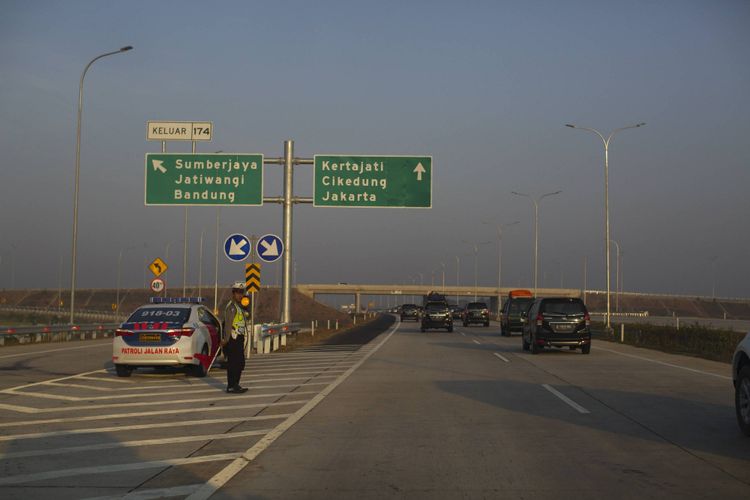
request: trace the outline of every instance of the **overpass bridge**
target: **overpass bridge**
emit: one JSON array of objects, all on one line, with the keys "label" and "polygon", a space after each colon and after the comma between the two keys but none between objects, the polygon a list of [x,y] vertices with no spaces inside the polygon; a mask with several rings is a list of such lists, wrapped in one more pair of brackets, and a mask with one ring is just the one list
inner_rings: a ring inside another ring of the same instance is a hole
[{"label": "overpass bridge", "polygon": [[[490,309],[496,311],[498,307],[498,298],[507,296],[510,291],[519,287],[453,286],[414,285],[374,284],[359,284],[339,283],[337,284],[297,284],[295,287],[297,291],[315,300],[317,295],[348,295],[353,297],[356,310],[360,310],[362,296],[375,296],[402,297],[401,303],[414,303],[421,304],[423,296],[431,292],[443,293],[450,302],[467,301],[479,300],[489,303]],[[582,297],[582,289],[539,288],[536,294],[544,296]]]}]

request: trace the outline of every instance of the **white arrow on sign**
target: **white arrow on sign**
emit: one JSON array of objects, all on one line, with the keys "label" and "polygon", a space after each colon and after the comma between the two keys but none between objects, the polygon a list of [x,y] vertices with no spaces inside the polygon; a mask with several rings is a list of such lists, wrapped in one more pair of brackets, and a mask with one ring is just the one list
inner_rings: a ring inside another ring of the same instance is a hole
[{"label": "white arrow on sign", "polygon": [[263,255],[267,257],[274,257],[279,255],[279,251],[276,240],[273,240],[271,244],[263,239],[260,243],[264,248]]},{"label": "white arrow on sign", "polygon": [[422,180],[422,174],[426,172],[426,170],[420,162],[413,171],[413,172],[417,173],[417,180],[420,181]]},{"label": "white arrow on sign", "polygon": [[153,167],[154,171],[158,170],[162,173],[166,173],[167,169],[163,166],[163,160],[159,160],[153,159],[152,162]]},{"label": "white arrow on sign", "polygon": [[248,244],[247,240],[242,239],[238,242],[232,238],[230,245],[229,255],[245,255],[243,248]]}]

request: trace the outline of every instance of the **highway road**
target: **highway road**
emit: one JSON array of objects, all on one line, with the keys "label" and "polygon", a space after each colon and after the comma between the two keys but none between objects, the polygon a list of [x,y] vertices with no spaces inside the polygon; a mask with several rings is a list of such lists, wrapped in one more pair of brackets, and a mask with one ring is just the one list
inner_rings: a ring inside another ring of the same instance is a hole
[{"label": "highway road", "polygon": [[158,372],[137,371],[132,378],[116,378],[109,363],[111,340],[0,348],[0,495],[4,498],[208,498],[597,498],[748,498],[750,494],[750,440],[741,434],[735,422],[730,367],[724,364],[596,341],[590,355],[560,349],[533,355],[521,350],[519,337],[501,338],[497,327],[457,327],[453,333],[439,331],[419,332],[418,323],[396,323],[367,345],[329,345],[251,358],[242,382],[251,390],[242,396],[223,393],[225,372],[219,370],[202,380],[169,370]]}]

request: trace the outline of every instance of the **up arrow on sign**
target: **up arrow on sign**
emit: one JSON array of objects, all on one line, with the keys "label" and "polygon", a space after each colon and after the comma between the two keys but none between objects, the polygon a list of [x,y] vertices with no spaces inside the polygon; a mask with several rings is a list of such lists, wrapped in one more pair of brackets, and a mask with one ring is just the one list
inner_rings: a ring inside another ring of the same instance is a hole
[{"label": "up arrow on sign", "polygon": [[422,174],[426,172],[425,168],[423,166],[420,161],[420,164],[419,162],[414,170],[417,174],[417,179],[418,181],[422,181]]}]

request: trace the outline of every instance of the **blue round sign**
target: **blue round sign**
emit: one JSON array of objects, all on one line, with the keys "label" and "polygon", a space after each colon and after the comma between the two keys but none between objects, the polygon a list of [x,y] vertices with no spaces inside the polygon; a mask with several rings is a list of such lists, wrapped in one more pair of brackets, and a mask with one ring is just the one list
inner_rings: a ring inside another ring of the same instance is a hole
[{"label": "blue round sign", "polygon": [[240,262],[246,259],[252,253],[252,246],[249,239],[246,236],[236,233],[229,236],[226,240],[224,246],[225,256],[233,262]]},{"label": "blue round sign", "polygon": [[279,259],[283,255],[284,249],[283,241],[277,236],[273,234],[267,234],[259,239],[256,246],[256,251],[259,258],[266,262],[273,262]]}]

